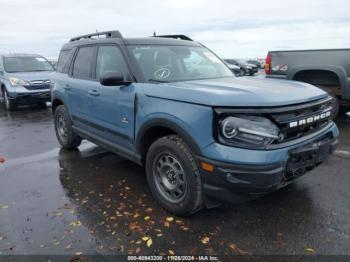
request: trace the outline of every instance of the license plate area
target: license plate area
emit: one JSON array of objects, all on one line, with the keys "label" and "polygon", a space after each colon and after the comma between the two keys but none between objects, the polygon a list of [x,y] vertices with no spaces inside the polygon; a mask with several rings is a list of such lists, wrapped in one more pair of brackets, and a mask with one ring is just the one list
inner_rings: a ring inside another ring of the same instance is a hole
[{"label": "license plate area", "polygon": [[290,156],[287,164],[286,171],[286,181],[291,180],[295,178],[304,174],[315,167],[320,163],[325,160],[325,159],[332,151],[332,143],[333,139],[329,136],[327,136],[313,143],[303,147],[292,150],[289,152]]},{"label": "license plate area", "polygon": [[287,172],[286,176],[287,180],[289,180],[295,177],[301,176],[302,175],[316,166],[316,163],[318,148],[316,145],[312,148],[290,152],[290,156],[289,160],[287,164]]}]

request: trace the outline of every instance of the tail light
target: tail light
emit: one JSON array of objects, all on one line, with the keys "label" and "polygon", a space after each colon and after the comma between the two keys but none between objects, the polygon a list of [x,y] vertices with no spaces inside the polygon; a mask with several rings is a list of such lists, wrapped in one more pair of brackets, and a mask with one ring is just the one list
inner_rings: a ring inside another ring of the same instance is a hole
[{"label": "tail light", "polygon": [[265,73],[267,74],[271,74],[271,63],[272,59],[270,54],[268,52],[265,62]]}]

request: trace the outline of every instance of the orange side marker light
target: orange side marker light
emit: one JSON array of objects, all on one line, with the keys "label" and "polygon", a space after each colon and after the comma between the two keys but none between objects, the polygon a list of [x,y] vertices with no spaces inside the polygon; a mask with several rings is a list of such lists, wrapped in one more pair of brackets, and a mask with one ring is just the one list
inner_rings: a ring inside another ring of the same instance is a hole
[{"label": "orange side marker light", "polygon": [[207,171],[209,172],[213,172],[214,168],[214,165],[208,164],[210,163],[202,162],[201,163],[201,167],[202,169]]}]

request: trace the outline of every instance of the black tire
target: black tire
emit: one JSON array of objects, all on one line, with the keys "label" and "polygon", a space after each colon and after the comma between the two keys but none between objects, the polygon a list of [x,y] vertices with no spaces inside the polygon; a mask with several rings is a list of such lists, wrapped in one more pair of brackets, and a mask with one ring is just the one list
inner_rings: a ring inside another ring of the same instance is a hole
[{"label": "black tire", "polygon": [[75,149],[81,144],[82,138],[76,134],[75,133],[72,127],[72,122],[70,118],[69,114],[65,106],[61,105],[56,108],[56,109],[54,113],[54,123],[56,135],[59,142],[62,148],[69,149]]},{"label": "black tire", "polygon": [[15,100],[13,100],[9,99],[8,93],[7,93],[6,89],[3,89],[2,92],[3,99],[4,105],[6,110],[11,111],[15,110],[17,108],[17,104],[16,104]]},{"label": "black tire", "polygon": [[[168,211],[176,215],[185,216],[190,215],[200,210],[203,206],[203,200],[201,179],[198,167],[193,155],[190,149],[182,139],[176,135],[170,135],[157,139],[150,147],[146,159],[146,170],[148,183],[153,196],[157,200],[158,204]],[[166,192],[166,185],[163,184],[164,179],[166,184],[177,187],[179,188],[172,191],[179,191],[180,192],[177,196],[175,192]],[[173,176],[173,180],[176,180],[173,185],[168,178],[169,176]],[[183,191],[181,194],[181,186],[183,187]],[[160,174],[165,174],[166,178]],[[169,163],[165,162],[169,159]]]}]

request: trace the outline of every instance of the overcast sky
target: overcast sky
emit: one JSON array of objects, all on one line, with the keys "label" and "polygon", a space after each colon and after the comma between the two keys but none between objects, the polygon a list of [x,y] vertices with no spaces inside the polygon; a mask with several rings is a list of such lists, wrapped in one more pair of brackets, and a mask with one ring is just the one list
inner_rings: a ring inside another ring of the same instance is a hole
[{"label": "overcast sky", "polygon": [[193,0],[146,0],[142,1],[132,0],[86,0],[82,1],[74,0],[0,0],[0,53],[19,52],[39,53],[50,58],[56,58],[62,45],[70,38],[77,35],[106,30],[117,29],[126,37],[145,36],[152,35],[155,30],[159,34],[165,34],[178,33],[185,34],[203,43],[224,58],[235,57],[265,57],[268,50],[285,49],[336,48],[350,48],[350,0],[344,0],[273,0],[230,0],[225,1]]}]

